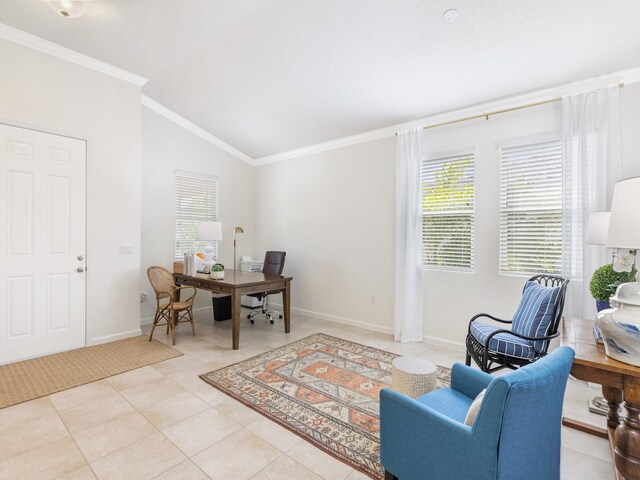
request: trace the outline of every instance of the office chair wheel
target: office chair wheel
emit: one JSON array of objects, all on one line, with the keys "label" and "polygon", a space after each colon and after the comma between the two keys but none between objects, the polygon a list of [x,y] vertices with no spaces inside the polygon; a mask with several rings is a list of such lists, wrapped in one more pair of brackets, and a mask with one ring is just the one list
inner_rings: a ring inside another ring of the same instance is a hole
[{"label": "office chair wheel", "polygon": [[279,319],[283,319],[283,315],[281,313],[279,316]]},{"label": "office chair wheel", "polygon": [[272,319],[270,319],[270,324],[274,324],[274,320]]}]

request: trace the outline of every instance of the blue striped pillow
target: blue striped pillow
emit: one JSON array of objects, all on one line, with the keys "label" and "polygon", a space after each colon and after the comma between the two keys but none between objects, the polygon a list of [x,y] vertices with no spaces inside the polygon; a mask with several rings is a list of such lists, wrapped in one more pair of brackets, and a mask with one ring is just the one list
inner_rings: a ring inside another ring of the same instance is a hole
[{"label": "blue striped pillow", "polygon": [[[546,336],[553,318],[555,307],[560,294],[560,287],[547,287],[533,281],[528,281],[524,289],[522,298],[513,318],[512,329],[515,333],[531,337],[535,337]],[[534,347],[539,353],[544,347],[545,341],[538,341],[534,343]]]}]

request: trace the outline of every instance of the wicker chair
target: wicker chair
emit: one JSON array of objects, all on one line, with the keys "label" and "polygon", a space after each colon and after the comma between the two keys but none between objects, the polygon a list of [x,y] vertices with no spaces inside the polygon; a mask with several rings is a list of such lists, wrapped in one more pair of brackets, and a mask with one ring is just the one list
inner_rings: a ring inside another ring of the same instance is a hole
[{"label": "wicker chair", "polygon": [[[150,342],[153,336],[154,331],[157,326],[167,326],[167,334],[171,333],[173,346],[175,343],[175,329],[177,324],[187,322],[191,323],[193,336],[195,333],[195,329],[193,317],[193,300],[196,294],[196,289],[193,287],[178,287],[174,284],[172,274],[165,267],[153,266],[148,268],[147,272],[148,278],[156,294],[157,307],[151,331],[149,337]],[[179,300],[181,290],[193,290],[192,295],[183,301]],[[166,323],[158,323],[162,320]]]},{"label": "wicker chair", "polygon": [[[562,315],[568,280],[561,277],[548,275],[536,275],[528,280],[523,290],[523,297],[513,320],[504,320],[485,313],[477,314],[470,320],[466,340],[466,365],[469,366],[472,358],[482,371],[490,373],[504,368],[515,369],[534,362],[547,354],[550,340],[559,335],[558,329]],[[548,299],[548,302],[541,311],[526,304],[529,300],[527,294],[527,288],[535,287],[532,283],[545,287],[559,287]],[[504,329],[475,321],[483,316],[497,322],[512,325],[511,329]]]}]

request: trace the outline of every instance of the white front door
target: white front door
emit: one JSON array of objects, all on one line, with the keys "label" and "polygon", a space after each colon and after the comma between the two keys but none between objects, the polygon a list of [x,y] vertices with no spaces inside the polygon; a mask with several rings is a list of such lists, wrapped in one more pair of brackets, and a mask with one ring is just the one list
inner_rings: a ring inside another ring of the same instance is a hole
[{"label": "white front door", "polygon": [[0,364],[85,346],[85,276],[86,145],[85,141],[0,124]]}]

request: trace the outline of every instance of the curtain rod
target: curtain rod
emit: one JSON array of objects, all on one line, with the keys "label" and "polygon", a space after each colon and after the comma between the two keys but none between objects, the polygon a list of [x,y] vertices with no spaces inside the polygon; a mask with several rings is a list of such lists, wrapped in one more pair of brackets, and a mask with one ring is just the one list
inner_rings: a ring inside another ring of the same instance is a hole
[{"label": "curtain rod", "polygon": [[[482,118],[486,118],[487,121],[490,116],[519,110],[536,106],[558,102],[562,100],[561,96],[547,100],[513,107],[494,111],[486,113],[474,115],[453,120],[426,125],[422,127],[423,130],[467,121]],[[624,88],[624,83],[619,83],[616,85],[620,88]],[[398,132],[394,133],[397,137]]]}]

